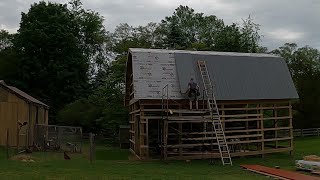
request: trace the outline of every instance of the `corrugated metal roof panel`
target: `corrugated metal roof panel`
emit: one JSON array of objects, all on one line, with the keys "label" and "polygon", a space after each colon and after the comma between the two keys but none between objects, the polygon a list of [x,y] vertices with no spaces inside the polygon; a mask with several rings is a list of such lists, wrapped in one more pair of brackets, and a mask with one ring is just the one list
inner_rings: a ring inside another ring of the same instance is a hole
[{"label": "corrugated metal roof panel", "polygon": [[[241,100],[264,99],[296,99],[298,96],[289,72],[285,62],[282,58],[274,57],[232,56],[204,55],[188,55],[192,57],[192,61],[190,57],[187,60],[185,54],[180,54],[176,53],[175,56],[180,85],[182,91],[187,90],[187,84],[191,77],[195,77],[199,85],[201,89],[203,89],[202,80],[199,71],[195,70],[196,64],[198,60],[205,60],[207,65],[208,70],[215,89],[215,93],[217,100]],[[189,75],[187,74],[195,73],[195,76]]]}]

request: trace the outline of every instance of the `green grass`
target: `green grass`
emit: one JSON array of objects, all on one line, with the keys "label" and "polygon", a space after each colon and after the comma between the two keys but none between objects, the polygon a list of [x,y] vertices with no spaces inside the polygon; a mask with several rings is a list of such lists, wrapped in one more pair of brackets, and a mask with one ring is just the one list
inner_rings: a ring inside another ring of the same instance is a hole
[{"label": "green grass", "polygon": [[320,156],[320,138],[315,137],[311,138],[296,139],[294,155],[292,157],[287,153],[283,153],[271,155],[266,155],[265,158],[252,157],[240,158],[233,158],[234,166],[230,167],[229,166],[223,167],[217,159],[214,165],[210,165],[208,161],[204,160],[195,160],[190,163],[186,163],[183,161],[172,161],[167,164],[160,161],[146,161],[148,162],[126,160],[129,154],[127,150],[120,150],[108,147],[98,146],[96,154],[97,159],[92,165],[88,160],[86,154],[71,154],[72,160],[68,161],[63,160],[63,154],[59,153],[33,153],[32,156],[36,157],[36,162],[30,163],[10,160],[6,160],[4,150],[0,148],[0,179],[74,179],[78,180],[83,179],[193,179],[232,179],[267,179],[266,177],[243,170],[238,166],[241,164],[259,164],[272,167],[279,166],[284,169],[294,170],[294,160],[300,159],[305,155],[315,154]]}]

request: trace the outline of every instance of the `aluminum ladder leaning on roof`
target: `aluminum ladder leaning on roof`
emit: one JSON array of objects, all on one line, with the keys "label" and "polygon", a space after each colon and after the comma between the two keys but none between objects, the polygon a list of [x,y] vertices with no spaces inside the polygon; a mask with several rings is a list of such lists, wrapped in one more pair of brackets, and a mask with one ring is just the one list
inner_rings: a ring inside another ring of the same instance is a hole
[{"label": "aluminum ladder leaning on roof", "polygon": [[212,119],[212,124],[216,138],[220,155],[221,159],[223,165],[232,165],[232,161],[227,143],[225,136],[224,129],[222,125],[219,113],[219,110],[216,101],[213,89],[213,86],[207,69],[206,62],[207,61],[199,60],[198,63],[199,70],[200,72],[204,87],[204,92],[207,97],[207,106],[210,111],[211,121]]}]

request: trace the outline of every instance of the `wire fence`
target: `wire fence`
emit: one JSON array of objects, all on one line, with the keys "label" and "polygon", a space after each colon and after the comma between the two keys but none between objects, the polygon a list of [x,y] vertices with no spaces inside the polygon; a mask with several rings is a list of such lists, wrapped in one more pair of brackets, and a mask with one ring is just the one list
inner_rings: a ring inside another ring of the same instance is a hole
[{"label": "wire fence", "polygon": [[82,128],[80,127],[65,126],[47,125],[36,125],[36,134],[35,145],[39,150],[50,151],[59,151],[78,152],[82,152]]}]

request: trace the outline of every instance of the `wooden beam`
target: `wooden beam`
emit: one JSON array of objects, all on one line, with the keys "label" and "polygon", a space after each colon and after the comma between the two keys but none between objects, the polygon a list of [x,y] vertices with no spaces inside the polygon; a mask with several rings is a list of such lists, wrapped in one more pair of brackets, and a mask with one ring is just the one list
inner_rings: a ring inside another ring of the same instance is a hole
[{"label": "wooden beam", "polygon": [[238,101],[240,100],[236,101],[218,101],[218,104],[223,105],[221,104],[229,105],[246,104],[259,104],[263,103],[268,104],[272,104],[276,103],[283,104],[287,103],[291,100],[287,99],[289,100],[280,99],[282,100],[244,100]]},{"label": "wooden beam", "polygon": [[140,111],[140,109],[136,110],[129,112],[129,114],[133,114],[141,112]]},{"label": "wooden beam", "polygon": [[292,129],[292,126],[288,127],[284,127],[270,128],[264,128],[264,131],[279,130],[283,130]]},{"label": "wooden beam", "polygon": [[248,108],[250,107],[244,108],[222,108],[219,110],[231,111],[246,110],[253,110],[260,109],[267,110],[271,109],[269,110],[274,109],[287,109],[291,107],[289,106],[279,106],[275,107],[258,107]]},{"label": "wooden beam", "polygon": [[[285,138],[266,139],[262,140],[260,139],[256,140],[252,140],[238,141],[227,142],[228,145],[243,144],[254,143],[265,142],[269,142],[277,140],[288,140],[292,139],[289,137],[287,137]],[[205,146],[218,145],[218,143],[193,143],[191,144],[180,144],[182,145],[176,144],[171,144],[166,146],[169,148],[181,148],[179,147],[188,148],[197,147],[205,145]],[[261,149],[261,152],[265,151],[263,150],[265,149]]]},{"label": "wooden beam", "polygon": [[129,101],[129,105],[131,105],[139,101],[139,99],[132,99]]},{"label": "wooden beam", "polygon": [[222,117],[226,117],[224,118],[231,117],[254,117],[263,115],[261,114],[236,114],[234,115],[219,115]]},{"label": "wooden beam", "polygon": [[[229,136],[225,136],[226,139],[243,138],[249,138],[256,137],[260,137],[263,135],[261,134],[253,134],[251,135],[239,135]],[[202,138],[204,137],[194,138],[182,138],[182,140],[209,140],[214,139],[214,140],[216,139],[215,135],[214,137],[210,137]]]},{"label": "wooden beam", "polygon": [[290,116],[277,117],[276,119],[275,117],[263,118],[263,120],[272,120],[277,119],[278,120],[285,119],[289,119],[293,117],[289,115]]},{"label": "wooden beam", "polygon": [[[220,158],[220,153],[202,153],[202,154],[186,156],[181,156],[183,157],[176,156],[168,157],[168,160],[183,160],[200,159],[207,159],[216,158]],[[256,155],[262,154],[262,151],[249,151],[245,152],[238,152],[230,153],[231,157],[247,156]],[[286,152],[292,150],[289,148],[280,148],[278,149],[269,149],[264,151],[265,155],[266,154],[281,152]]]}]

